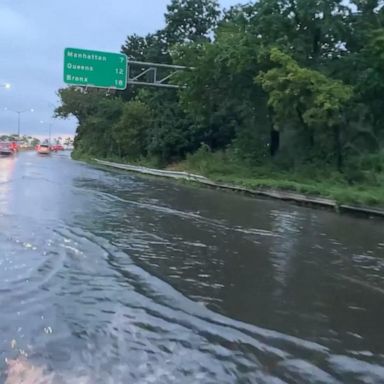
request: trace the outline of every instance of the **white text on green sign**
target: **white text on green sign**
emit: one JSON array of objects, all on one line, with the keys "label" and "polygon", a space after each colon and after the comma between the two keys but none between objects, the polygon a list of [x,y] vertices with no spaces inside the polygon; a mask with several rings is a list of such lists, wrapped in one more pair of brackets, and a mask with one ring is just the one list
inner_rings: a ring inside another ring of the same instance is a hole
[{"label": "white text on green sign", "polygon": [[64,82],[68,84],[93,87],[121,89],[125,89],[127,84],[127,57],[123,54],[97,51],[93,51],[74,48],[66,48],[64,54]]}]

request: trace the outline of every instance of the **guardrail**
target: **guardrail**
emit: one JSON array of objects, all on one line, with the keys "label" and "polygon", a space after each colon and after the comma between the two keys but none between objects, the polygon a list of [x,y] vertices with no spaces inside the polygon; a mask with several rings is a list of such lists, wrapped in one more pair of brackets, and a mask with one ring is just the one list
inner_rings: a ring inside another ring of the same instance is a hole
[{"label": "guardrail", "polygon": [[205,177],[198,175],[185,172],[171,171],[160,170],[156,169],[139,166],[130,165],[117,163],[95,159],[94,159],[97,163],[102,165],[111,166],[115,168],[141,173],[151,175],[172,178],[181,179],[204,182],[209,182],[209,180]]},{"label": "guardrail", "polygon": [[185,172],[160,170],[156,169],[112,162],[95,159],[94,160],[99,164],[115,168],[138,173],[162,177],[192,181],[215,188],[229,190],[255,196],[255,195],[287,201],[294,202],[303,205],[307,205],[332,209],[338,212],[344,212],[356,214],[363,214],[367,216],[374,216],[384,218],[384,209],[371,207],[347,205],[348,204],[339,204],[335,201],[330,199],[314,196],[310,196],[294,192],[265,188],[251,189],[232,185],[215,182],[203,176],[198,175]]}]

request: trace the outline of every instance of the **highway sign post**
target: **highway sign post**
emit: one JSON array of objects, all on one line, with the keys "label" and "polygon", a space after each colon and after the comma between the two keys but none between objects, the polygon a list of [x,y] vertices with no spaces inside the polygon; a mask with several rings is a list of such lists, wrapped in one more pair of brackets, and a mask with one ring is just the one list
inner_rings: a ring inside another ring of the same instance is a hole
[{"label": "highway sign post", "polygon": [[64,52],[64,82],[71,85],[124,90],[127,85],[127,56],[123,54],[98,51],[94,51],[74,48],[66,48]]}]

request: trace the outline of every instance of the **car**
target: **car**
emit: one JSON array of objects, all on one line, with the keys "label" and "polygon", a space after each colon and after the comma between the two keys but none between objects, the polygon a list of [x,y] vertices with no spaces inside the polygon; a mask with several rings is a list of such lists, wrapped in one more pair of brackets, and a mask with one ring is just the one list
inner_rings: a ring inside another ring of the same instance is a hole
[{"label": "car", "polygon": [[56,152],[59,151],[63,151],[64,149],[64,147],[62,145],[58,144],[56,145],[51,146],[51,150]]},{"label": "car", "polygon": [[19,151],[20,147],[20,146],[16,141],[12,141],[10,144],[9,142],[11,150],[15,153]]},{"label": "car", "polygon": [[15,152],[12,146],[12,143],[6,142],[0,142],[0,155],[3,156],[10,156],[14,154]]},{"label": "car", "polygon": [[51,153],[51,149],[49,145],[47,144],[41,144],[37,146],[37,150],[38,154],[45,155],[49,155]]}]

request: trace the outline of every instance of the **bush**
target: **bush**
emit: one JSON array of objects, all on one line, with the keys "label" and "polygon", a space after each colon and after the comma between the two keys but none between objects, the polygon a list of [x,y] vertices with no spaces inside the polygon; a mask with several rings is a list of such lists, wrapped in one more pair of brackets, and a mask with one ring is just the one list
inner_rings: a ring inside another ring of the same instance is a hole
[{"label": "bush", "polygon": [[384,151],[381,151],[381,152],[373,154],[365,155],[366,156],[360,158],[359,165],[359,167],[365,170],[369,170],[373,172],[379,173],[383,173],[384,171]]}]

